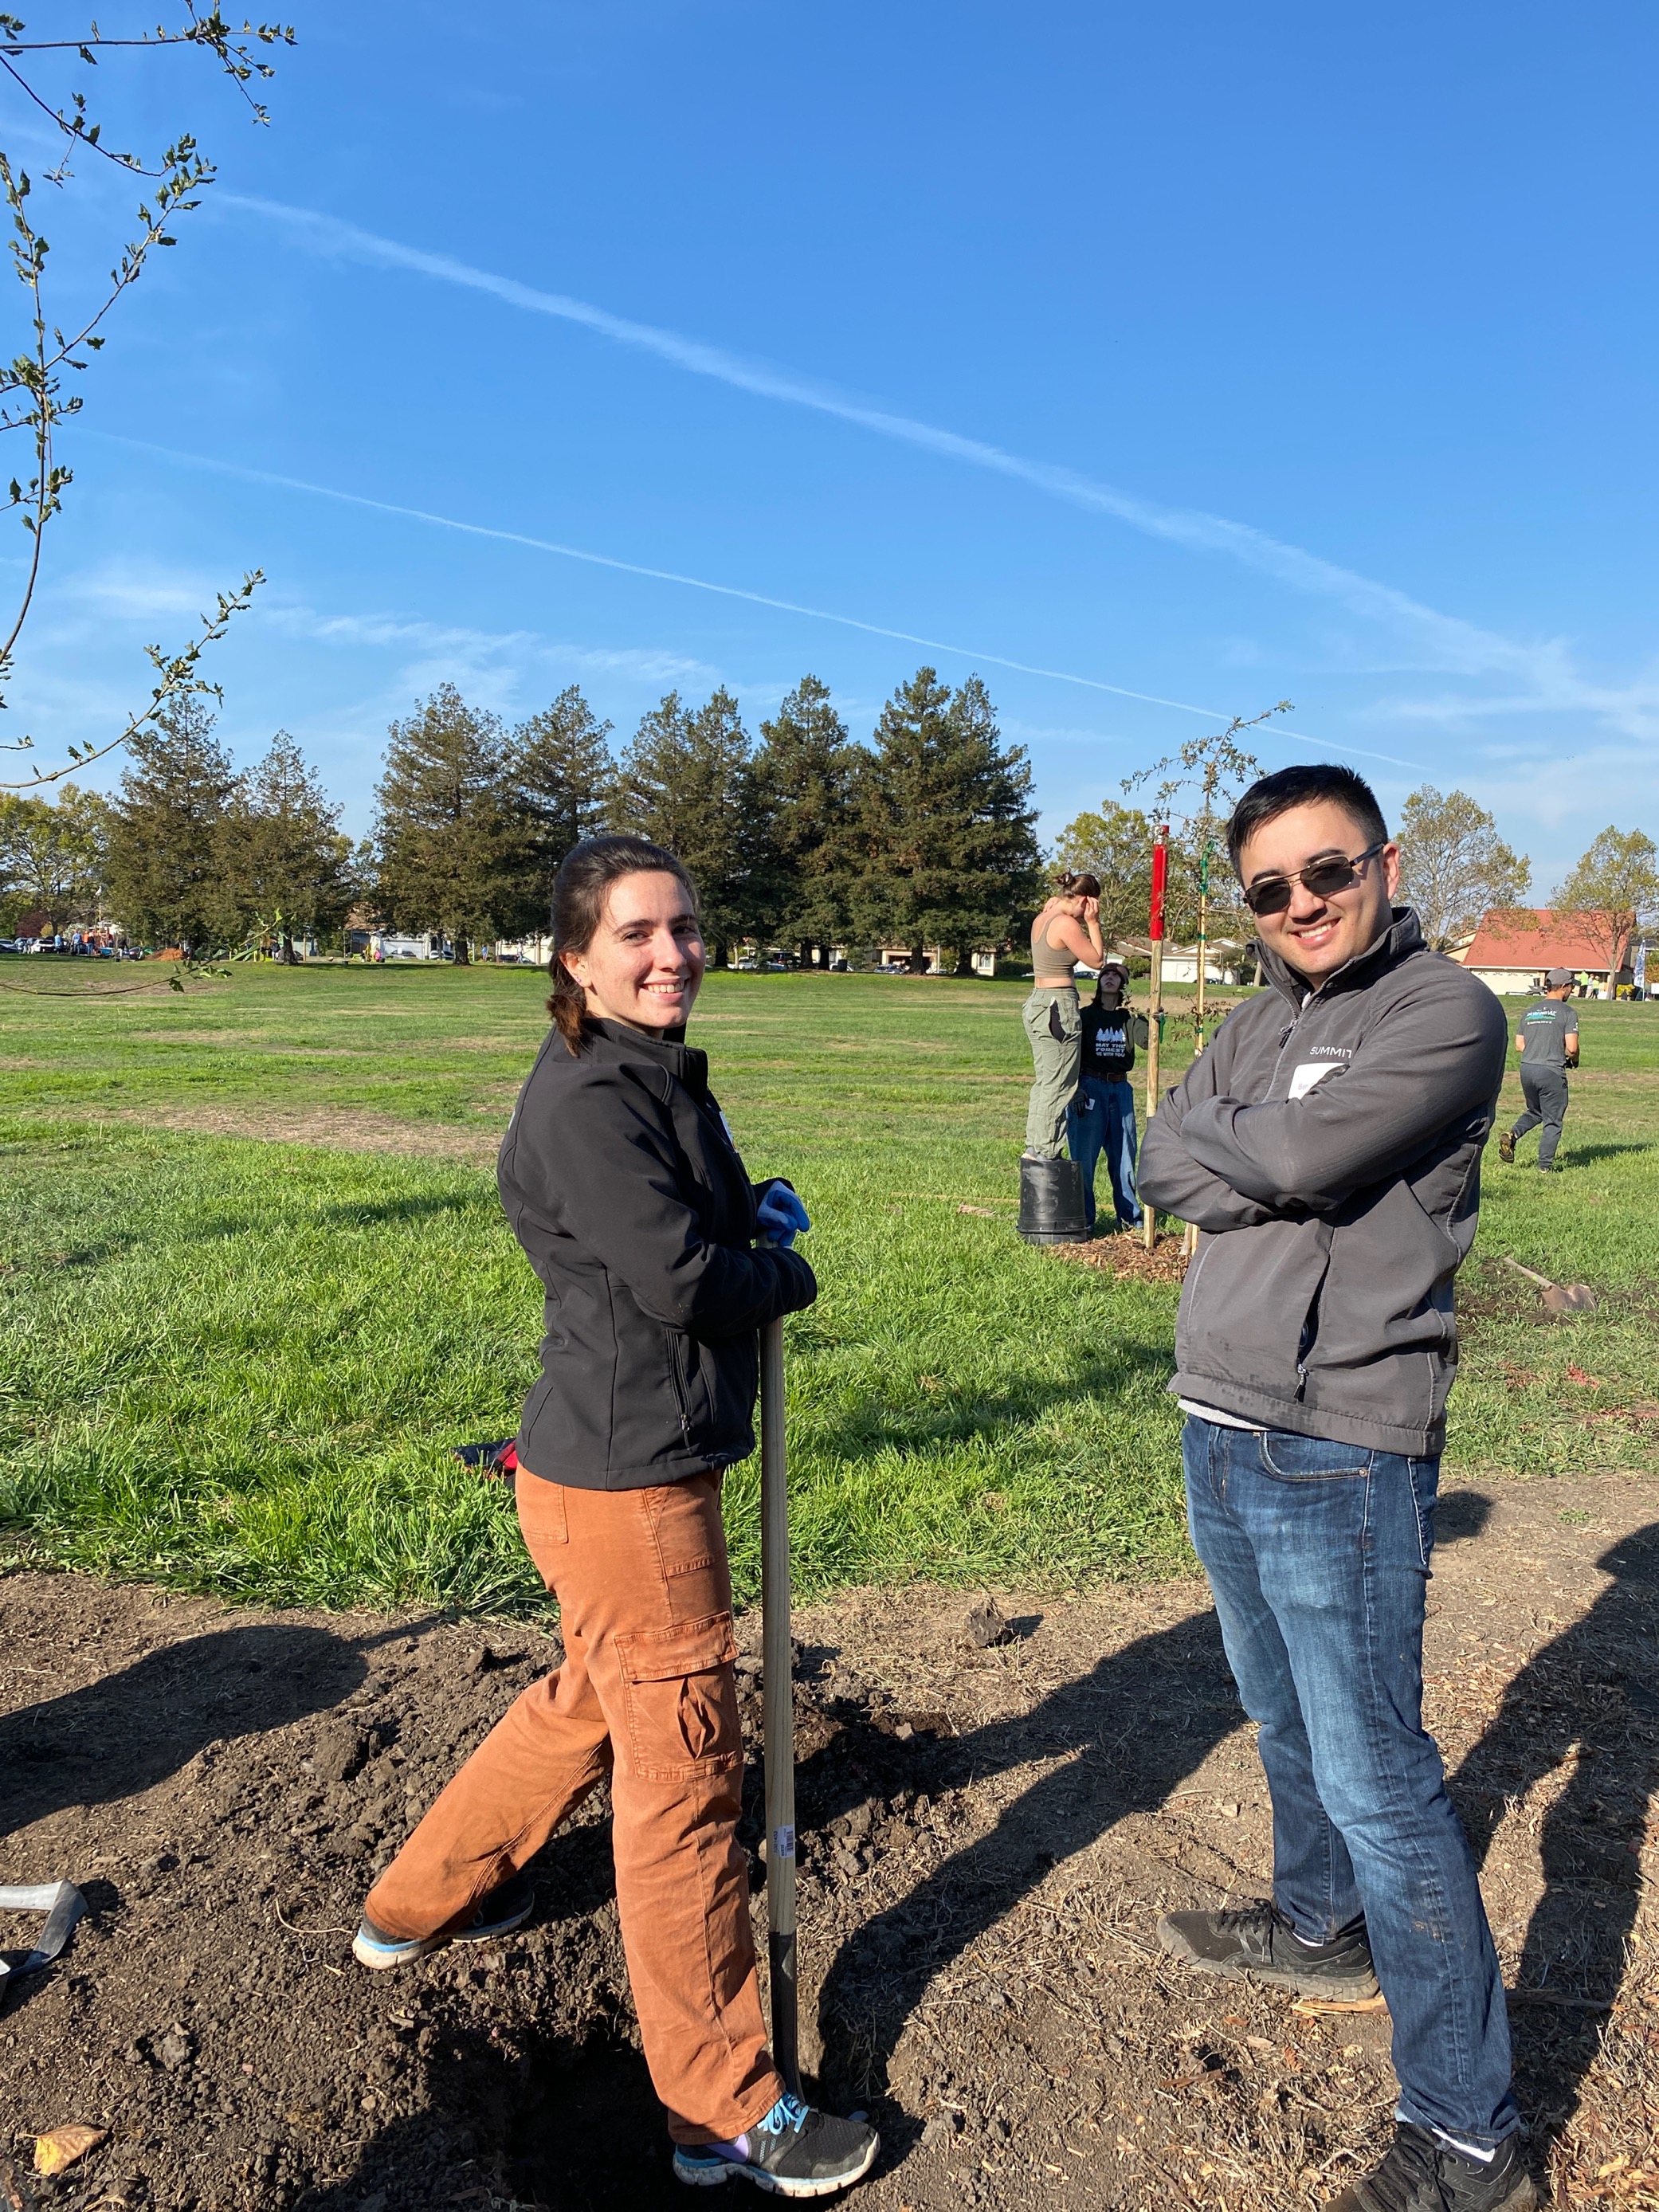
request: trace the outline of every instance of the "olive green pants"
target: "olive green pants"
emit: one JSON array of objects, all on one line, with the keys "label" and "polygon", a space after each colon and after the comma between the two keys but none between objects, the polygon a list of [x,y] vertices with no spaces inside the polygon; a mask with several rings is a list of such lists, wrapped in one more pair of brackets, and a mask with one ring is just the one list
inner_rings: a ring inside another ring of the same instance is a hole
[{"label": "olive green pants", "polygon": [[1027,1114],[1026,1152],[1044,1158],[1063,1158],[1066,1142],[1066,1109],[1077,1091],[1080,1075],[1081,1032],[1079,1000],[1074,985],[1036,988],[1023,1007],[1023,1022],[1032,1048],[1035,1074]]}]

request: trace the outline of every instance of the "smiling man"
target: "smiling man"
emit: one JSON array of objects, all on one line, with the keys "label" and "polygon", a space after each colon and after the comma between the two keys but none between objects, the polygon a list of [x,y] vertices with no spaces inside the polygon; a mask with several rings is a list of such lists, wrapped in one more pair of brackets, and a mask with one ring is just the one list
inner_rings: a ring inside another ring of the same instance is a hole
[{"label": "smiling man", "polygon": [[1164,1948],[1200,1971],[1338,2001],[1387,1996],[1400,2090],[1395,2140],[1379,2168],[1335,2198],[1340,2212],[1527,2212],[1537,2198],[1519,2154],[1504,1996],[1472,1860],[1421,1715],[1422,1632],[1445,1406],[1456,1359],[1452,1280],[1474,1237],[1481,1151],[1492,1124],[1508,1042],[1503,1008],[1481,982],[1426,948],[1415,914],[1393,906],[1400,860],[1370,787],[1350,769],[1323,765],[1285,769],[1252,786],[1229,823],[1229,853],[1258,925],[1264,990],[1238,1006],[1152,1119],[1141,1151],[1140,1195],[1201,1231],[1182,1297],[1174,1389],[1187,1415],[1182,1447],[1193,1540],[1210,1578],[1225,1646],[1266,1770],[1275,1823],[1273,1897],[1244,1911],[1176,1912],[1158,1925]]}]

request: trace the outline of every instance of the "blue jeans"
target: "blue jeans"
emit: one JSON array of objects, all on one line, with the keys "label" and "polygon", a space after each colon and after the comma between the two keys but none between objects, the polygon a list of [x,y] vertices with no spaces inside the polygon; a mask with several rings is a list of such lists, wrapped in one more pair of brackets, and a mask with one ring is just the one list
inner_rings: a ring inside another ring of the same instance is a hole
[{"label": "blue jeans", "polygon": [[1095,1179],[1097,1162],[1103,1150],[1106,1155],[1116,1214],[1121,1224],[1133,1226],[1140,1219],[1135,1182],[1137,1138],[1133,1086],[1127,1079],[1112,1081],[1085,1075],[1066,1114],[1069,1153],[1080,1168],[1087,1225],[1092,1230],[1096,1218]]},{"label": "blue jeans", "polygon": [[1193,1542],[1209,1577],[1227,1656],[1257,1737],[1273,1808],[1274,1902],[1304,1939],[1326,1942],[1364,1915],[1376,1973],[1389,2007],[1401,2118],[1476,2147],[1491,2148],[1520,2124],[1511,2094],[1508,2020],[1498,1968],[1468,1843],[1446,1792],[1440,1753],[1421,1723],[1423,1625],[1439,1463],[1273,1431],[1235,1430],[1188,1415],[1182,1445]]}]

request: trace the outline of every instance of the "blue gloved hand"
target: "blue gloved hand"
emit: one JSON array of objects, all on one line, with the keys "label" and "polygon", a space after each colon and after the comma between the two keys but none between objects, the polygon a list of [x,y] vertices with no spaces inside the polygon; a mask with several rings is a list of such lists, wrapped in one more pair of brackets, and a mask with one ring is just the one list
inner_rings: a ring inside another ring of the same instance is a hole
[{"label": "blue gloved hand", "polygon": [[799,1195],[781,1182],[769,1184],[757,1207],[757,1218],[762,1230],[775,1245],[791,1249],[796,1233],[810,1230],[811,1221]]}]

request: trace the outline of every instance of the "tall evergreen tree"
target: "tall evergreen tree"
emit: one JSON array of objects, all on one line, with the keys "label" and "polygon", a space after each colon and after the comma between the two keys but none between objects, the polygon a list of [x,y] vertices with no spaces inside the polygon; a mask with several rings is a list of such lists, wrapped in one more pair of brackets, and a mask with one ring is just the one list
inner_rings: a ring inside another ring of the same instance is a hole
[{"label": "tall evergreen tree", "polygon": [[279,730],[264,757],[240,781],[227,806],[219,830],[226,919],[233,934],[244,935],[252,927],[275,934],[279,963],[295,963],[295,933],[331,929],[343,921],[354,894],[350,840],[338,830],[339,808],[331,805],[294,738]]},{"label": "tall evergreen tree", "polygon": [[715,965],[726,965],[734,942],[751,930],[766,925],[770,874],[771,804],[756,773],[752,746],[734,697],[722,687],[700,708],[691,709],[672,691],[644,717],[619,766],[611,807],[611,827],[660,842],[684,861],[699,886],[704,932]]},{"label": "tall evergreen tree", "polygon": [[456,687],[446,683],[409,718],[391,726],[384,772],[376,789],[377,893],[391,920],[404,927],[440,930],[452,939],[458,964],[468,962],[471,944],[512,927],[519,908],[522,830],[507,775],[506,744],[499,717],[468,708]]},{"label": "tall evergreen tree", "polygon": [[596,717],[578,686],[568,686],[548,707],[516,727],[509,742],[508,773],[521,819],[524,854],[522,877],[523,925],[540,933],[549,927],[554,878],[562,860],[574,845],[604,828],[615,768],[608,742],[612,725]]},{"label": "tall evergreen tree", "polygon": [[862,750],[853,744],[825,684],[810,673],[785,698],[775,718],[760,724],[762,741],[756,760],[756,779],[767,798],[771,822],[770,851],[775,925],[782,941],[794,945],[805,967],[815,946],[825,953],[853,925],[852,888],[857,858],[853,833],[854,785]]},{"label": "tall evergreen tree", "polygon": [[1023,748],[1004,746],[984,684],[972,675],[954,693],[927,666],[894,693],[876,726],[874,752],[860,773],[857,799],[858,838],[863,865],[858,895],[866,927],[908,945],[913,968],[925,968],[927,945],[938,943],[954,960],[956,973],[969,974],[975,948],[1006,943],[1039,897],[1039,860],[1030,767]]},{"label": "tall evergreen tree", "polygon": [[219,827],[237,778],[213,732],[215,717],[198,695],[185,695],[167,704],[150,727],[135,733],[111,816],[106,887],[113,914],[131,936],[177,946],[190,956],[218,939],[222,903]]}]

